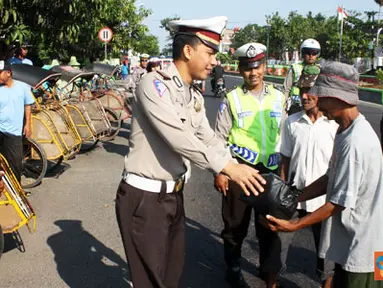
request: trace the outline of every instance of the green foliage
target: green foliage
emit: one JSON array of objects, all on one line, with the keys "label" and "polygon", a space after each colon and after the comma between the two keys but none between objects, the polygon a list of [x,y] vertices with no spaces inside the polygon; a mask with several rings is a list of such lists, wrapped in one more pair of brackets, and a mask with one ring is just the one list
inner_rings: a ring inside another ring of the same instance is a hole
[{"label": "green foliage", "polygon": [[[315,15],[310,12],[305,16],[301,15],[295,11],[291,11],[287,17],[283,17],[277,12],[270,15],[266,16],[266,22],[270,26],[269,37],[269,55],[277,58],[281,58],[283,52],[287,50],[291,53],[295,49],[299,51],[302,41],[308,38],[315,38],[320,42],[322,49],[321,55],[327,59],[334,59],[338,57],[339,50],[340,28],[340,23],[336,16],[327,17],[320,13]],[[376,32],[371,28],[378,26],[371,16],[368,21],[363,21],[360,13],[348,11],[349,17],[344,21],[343,44],[343,56],[349,59],[360,57],[368,56],[368,43],[373,39]],[[249,42],[259,42],[266,45],[268,32],[266,27],[255,24],[249,24],[235,34],[233,41],[232,47],[237,48]]]},{"label": "green foliage", "polygon": [[266,41],[266,29],[256,24],[250,24],[246,26],[243,29],[236,33],[234,38],[233,40],[232,47],[237,48],[247,43],[252,42],[256,42],[265,43]]},{"label": "green foliage", "polygon": [[[168,23],[173,20],[178,20],[181,18],[177,16],[172,16],[174,17],[169,17],[161,20],[160,25],[159,27],[166,30],[169,34],[167,37],[167,41],[172,41],[173,37],[174,37],[175,33],[174,31],[170,30]],[[172,53],[172,43],[168,43],[163,49],[161,53],[162,54],[168,56],[170,56]]]},{"label": "green foliage", "polygon": [[379,69],[377,70],[376,71],[376,76],[379,83],[379,84],[383,84],[383,70]]},{"label": "green foliage", "polygon": [[12,43],[16,38],[22,42],[26,37],[34,46],[33,50],[40,59],[57,58],[64,62],[69,60],[70,56],[76,56],[79,61],[88,58],[93,61],[97,58],[103,58],[104,46],[98,38],[97,34],[100,28],[106,26],[112,29],[114,37],[108,45],[108,51],[114,55],[119,55],[121,50],[133,49],[142,53],[141,49],[148,49],[155,53],[159,48],[157,37],[148,35],[148,28],[142,24],[143,20],[150,15],[151,11],[142,7],[137,9],[134,0],[68,0],[2,0],[0,4],[0,14],[3,20],[0,29],[1,35],[6,35],[6,43]]},{"label": "green foliage", "polygon": [[235,62],[231,56],[229,54],[225,53],[217,53],[216,55],[216,59],[220,61],[222,65],[227,64],[234,64]]}]

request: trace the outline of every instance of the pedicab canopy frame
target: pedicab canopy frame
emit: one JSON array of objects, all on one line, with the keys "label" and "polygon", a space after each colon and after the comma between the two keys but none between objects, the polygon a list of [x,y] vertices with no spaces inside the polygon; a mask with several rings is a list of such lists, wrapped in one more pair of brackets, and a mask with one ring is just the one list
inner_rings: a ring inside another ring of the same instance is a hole
[{"label": "pedicab canopy frame", "polygon": [[81,143],[81,138],[67,110],[56,100],[55,91],[56,82],[60,79],[61,73],[46,70],[36,66],[22,64],[12,65],[12,70],[14,79],[24,82],[32,87],[32,93],[36,100],[32,113],[32,139],[36,141],[44,150],[48,160],[56,162],[54,166],[58,164],[63,160],[69,159],[80,151]]},{"label": "pedicab canopy frame", "polygon": [[127,81],[123,81],[123,83],[119,83],[119,80],[114,79],[120,67],[101,63],[94,63],[82,69],[87,72],[92,72],[98,75],[99,77],[95,77],[93,86],[92,91],[95,97],[99,98],[103,105],[114,111],[118,114],[122,121],[126,120],[131,117],[131,104],[130,102],[133,97],[133,95],[130,90]]},{"label": "pedicab canopy frame", "polygon": [[88,72],[93,72],[96,74],[105,75],[109,77],[113,77],[118,72],[119,68],[119,66],[115,66],[101,63],[99,63],[96,62],[82,69],[85,71]]},{"label": "pedicab canopy frame", "polygon": [[[54,72],[60,72],[62,75],[60,80],[61,84],[60,92],[58,94],[59,99],[65,101],[65,105],[72,118],[83,141],[91,141],[95,143],[101,138],[104,140],[108,140],[112,132],[112,127],[108,115],[114,111],[106,111],[99,100],[95,98],[90,90],[90,82],[96,74],[93,72],[85,72],[69,66],[56,66],[51,69]],[[117,114],[112,116],[118,118]]]}]

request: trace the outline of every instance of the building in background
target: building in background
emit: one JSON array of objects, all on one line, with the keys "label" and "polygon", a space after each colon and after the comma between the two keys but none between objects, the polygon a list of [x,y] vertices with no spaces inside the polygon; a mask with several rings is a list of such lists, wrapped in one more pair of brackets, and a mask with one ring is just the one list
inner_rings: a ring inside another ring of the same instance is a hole
[{"label": "building in background", "polygon": [[235,31],[233,30],[235,29],[226,29],[224,32],[221,43],[220,42],[220,47],[219,52],[224,53],[226,52],[227,54],[230,50],[230,47],[232,43],[232,40],[234,36]]}]

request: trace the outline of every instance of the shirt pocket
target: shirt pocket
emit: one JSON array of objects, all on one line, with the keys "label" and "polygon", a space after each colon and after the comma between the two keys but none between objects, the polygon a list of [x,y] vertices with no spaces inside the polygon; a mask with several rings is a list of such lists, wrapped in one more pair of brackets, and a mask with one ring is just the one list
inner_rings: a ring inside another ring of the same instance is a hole
[{"label": "shirt pocket", "polygon": [[191,112],[191,124],[194,129],[197,129],[201,125],[203,118],[203,113],[200,111],[197,112],[194,107]]},{"label": "shirt pocket", "polygon": [[175,108],[175,110],[179,118],[184,125],[187,119],[187,115],[186,110],[183,104],[177,101],[174,104]]},{"label": "shirt pocket", "polygon": [[196,129],[201,126],[201,124],[203,120],[204,115],[205,115],[203,107],[204,104],[203,99],[199,99],[199,97],[195,96],[193,96],[193,105],[190,109],[191,119],[191,124],[194,129]]}]

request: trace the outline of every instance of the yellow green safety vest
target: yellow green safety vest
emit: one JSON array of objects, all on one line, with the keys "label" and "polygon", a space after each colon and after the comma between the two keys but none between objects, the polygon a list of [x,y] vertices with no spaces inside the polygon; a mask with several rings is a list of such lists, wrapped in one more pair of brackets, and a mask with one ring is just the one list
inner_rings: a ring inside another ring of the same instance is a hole
[{"label": "yellow green safety vest", "polygon": [[234,155],[253,165],[261,163],[266,167],[273,170],[277,168],[280,162],[279,146],[280,130],[280,124],[284,109],[285,97],[283,93],[277,90],[271,85],[266,84],[265,90],[267,94],[262,101],[257,100],[250,92],[245,93],[240,86],[226,95],[233,117],[233,125],[229,134],[229,145]]},{"label": "yellow green safety vest", "polygon": [[293,85],[290,91],[290,96],[299,96],[300,94],[300,90],[297,86],[297,84],[299,80],[302,73],[303,67],[303,65],[301,64],[292,64],[293,76]]}]

